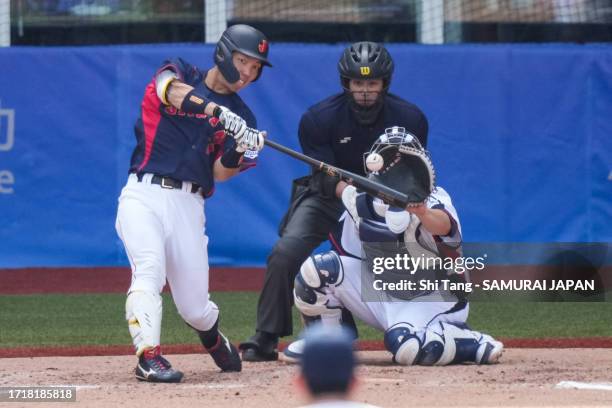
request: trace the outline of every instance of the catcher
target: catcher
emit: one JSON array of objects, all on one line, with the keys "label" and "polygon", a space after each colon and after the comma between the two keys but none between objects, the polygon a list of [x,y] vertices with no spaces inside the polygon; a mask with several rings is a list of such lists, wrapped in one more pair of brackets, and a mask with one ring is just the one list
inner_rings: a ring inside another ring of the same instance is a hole
[{"label": "catcher", "polygon": [[[469,329],[466,324],[469,307],[464,291],[452,290],[453,285],[436,285],[441,282],[465,283],[470,277],[441,267],[442,263],[428,261],[461,257],[461,228],[456,211],[447,192],[435,184],[435,173],[427,151],[421,146],[416,137],[399,127],[392,127],[380,136],[364,159],[368,177],[407,195],[410,203],[404,208],[390,207],[378,199],[359,192],[352,186],[346,188],[341,198],[346,209],[341,218],[340,231],[331,240],[335,250],[309,257],[301,267],[294,284],[295,303],[307,324],[316,320],[332,325],[341,324],[341,308],[345,308],[368,325],[384,332],[384,345],[392,353],[394,362],[403,365],[444,365],[467,362],[490,365],[499,361],[504,345],[490,336]],[[282,360],[295,362],[300,358],[304,344],[303,340],[296,340],[285,349]],[[421,258],[419,269],[409,270],[413,262],[398,262],[407,258],[413,261]],[[385,273],[375,270],[382,264],[386,267]]]}]

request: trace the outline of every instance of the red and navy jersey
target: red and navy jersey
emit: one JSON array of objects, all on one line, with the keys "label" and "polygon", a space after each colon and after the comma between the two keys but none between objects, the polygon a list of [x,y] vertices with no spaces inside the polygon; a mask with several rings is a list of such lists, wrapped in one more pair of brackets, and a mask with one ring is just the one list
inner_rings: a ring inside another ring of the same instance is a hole
[{"label": "red and navy jersey", "polygon": [[375,122],[370,125],[360,125],[354,117],[350,105],[350,96],[346,93],[340,93],[327,98],[312,106],[303,115],[300,122],[298,134],[303,153],[316,159],[352,172],[364,176],[363,154],[369,151],[372,145],[387,128],[394,126],[404,127],[408,132],[416,136],[424,147],[427,147],[428,127],[428,122],[426,117],[418,107],[392,94],[385,95],[383,108]]},{"label": "red and navy jersey", "polygon": [[[216,118],[201,114],[188,114],[171,106],[164,105],[156,94],[155,76],[146,87],[141,106],[141,115],[134,126],[137,143],[131,158],[130,173],[150,173],[171,177],[178,180],[194,182],[201,186],[205,196],[211,196],[214,189],[213,168],[214,163],[225,151],[236,148],[232,137],[226,137],[223,127]],[[244,119],[249,127],[257,128],[256,119],[252,112],[237,94],[218,94],[207,87],[204,82],[206,73],[179,58],[165,62],[157,72],[169,69],[176,73],[180,81],[194,87],[198,93],[209,100],[226,107]],[[256,155],[248,151],[240,168],[244,169],[254,165]]]}]

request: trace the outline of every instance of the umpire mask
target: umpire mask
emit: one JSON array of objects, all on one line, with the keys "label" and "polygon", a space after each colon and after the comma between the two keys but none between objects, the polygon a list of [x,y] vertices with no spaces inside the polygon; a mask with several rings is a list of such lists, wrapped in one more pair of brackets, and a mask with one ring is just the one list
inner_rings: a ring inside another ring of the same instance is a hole
[{"label": "umpire mask", "polygon": [[[345,49],[338,63],[338,69],[340,74],[341,84],[346,93],[350,95],[350,103],[351,109],[360,125],[370,125],[375,122],[382,109],[385,95],[389,88],[394,67],[393,61],[389,53],[384,46],[373,42],[358,42],[351,45]],[[365,81],[375,79],[382,79],[383,82],[382,91],[377,93],[373,101],[367,99],[368,92],[353,92],[350,88],[350,79]]]}]

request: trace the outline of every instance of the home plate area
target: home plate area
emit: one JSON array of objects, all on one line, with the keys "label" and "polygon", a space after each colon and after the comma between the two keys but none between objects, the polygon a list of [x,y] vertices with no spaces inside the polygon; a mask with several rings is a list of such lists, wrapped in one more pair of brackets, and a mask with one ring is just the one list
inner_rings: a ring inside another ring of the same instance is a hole
[{"label": "home plate area", "polygon": [[[466,365],[439,367],[402,367],[391,363],[389,354],[382,351],[362,351],[358,353],[360,362],[357,371],[358,385],[351,397],[355,400],[385,407],[425,406],[430,407],[473,406],[609,406],[612,402],[612,349],[511,349],[505,351],[500,364],[489,366]],[[77,395],[75,406],[101,407],[116,406],[158,406],[191,407],[203,405],[213,407],[294,407],[307,403],[306,396],[295,383],[300,366],[279,362],[243,363],[243,371],[239,373],[221,373],[206,354],[167,355],[174,366],[186,374],[181,384],[157,384],[138,382],[133,375],[136,359],[132,356],[5,358],[0,363],[0,387],[45,386],[75,386]]]}]

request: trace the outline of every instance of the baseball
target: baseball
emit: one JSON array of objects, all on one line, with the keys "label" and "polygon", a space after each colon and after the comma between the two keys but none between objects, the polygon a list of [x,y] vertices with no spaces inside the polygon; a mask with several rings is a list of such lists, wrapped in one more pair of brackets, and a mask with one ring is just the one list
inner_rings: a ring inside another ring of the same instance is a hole
[{"label": "baseball", "polygon": [[381,155],[377,153],[372,153],[367,156],[366,161],[366,166],[369,171],[376,172],[382,169],[384,163],[383,159]]}]

